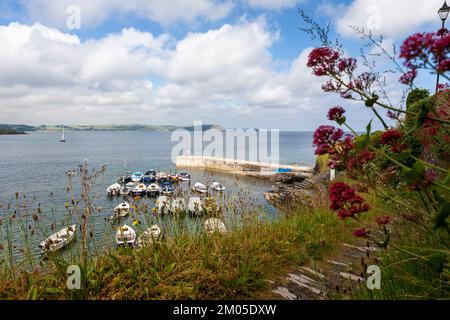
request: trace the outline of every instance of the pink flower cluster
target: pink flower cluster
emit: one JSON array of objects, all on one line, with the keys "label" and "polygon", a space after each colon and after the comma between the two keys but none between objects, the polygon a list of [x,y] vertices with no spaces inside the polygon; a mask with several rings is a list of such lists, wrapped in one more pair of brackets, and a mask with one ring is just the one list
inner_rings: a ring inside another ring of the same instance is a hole
[{"label": "pink flower cluster", "polygon": [[320,47],[312,50],[308,57],[307,66],[312,69],[314,74],[317,76],[321,76],[336,72],[336,64],[340,57],[340,53],[339,52],[328,47]]},{"label": "pink flower cluster", "polygon": [[334,147],[340,140],[343,137],[344,133],[341,129],[336,128],[333,126],[327,126],[323,125],[316,129],[313,139],[313,144],[317,147],[315,153],[316,155],[333,154],[335,153]]},{"label": "pink flower cluster", "polygon": [[392,129],[390,130],[388,130],[383,133],[380,139],[380,142],[385,145],[391,145],[393,144],[402,138],[402,133]]},{"label": "pink flower cluster", "polygon": [[328,119],[331,121],[335,121],[339,124],[342,125],[344,122],[345,124],[346,119],[344,115],[346,111],[345,110],[343,107],[339,106],[335,106],[330,109],[328,113]]},{"label": "pink flower cluster", "polygon": [[417,69],[432,69],[440,73],[444,73],[450,70],[450,34],[447,29],[442,29],[437,32],[431,33],[417,33],[407,38],[403,43],[401,47],[400,57],[405,59],[404,65],[410,70],[399,80],[403,83],[409,84],[411,79],[415,78]]},{"label": "pink flower cluster", "polygon": [[400,82],[401,83],[405,85],[412,85],[413,82],[417,76],[417,71],[416,69],[412,69],[401,76],[399,80]]},{"label": "pink flower cluster", "polygon": [[370,205],[366,203],[364,199],[360,196],[356,194],[356,190],[348,185],[342,182],[338,182],[331,185],[329,192],[330,208],[334,211],[336,211],[338,215],[341,219],[351,218],[355,218],[359,214],[370,210]]}]

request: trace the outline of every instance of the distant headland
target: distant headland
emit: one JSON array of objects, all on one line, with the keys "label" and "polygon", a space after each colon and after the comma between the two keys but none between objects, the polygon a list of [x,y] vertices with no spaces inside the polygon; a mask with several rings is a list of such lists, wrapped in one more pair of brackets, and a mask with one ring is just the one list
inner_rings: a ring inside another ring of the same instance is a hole
[{"label": "distant headland", "polygon": [[[66,131],[171,131],[179,129],[184,129],[190,131],[194,131],[194,126],[185,126],[163,125],[153,125],[131,124],[117,124],[113,125],[65,125],[64,127]],[[26,125],[4,124],[0,124],[0,134],[22,134],[28,132],[46,131],[50,132],[62,130],[62,125],[46,125],[32,126]],[[216,125],[205,124],[201,127],[205,131],[211,129],[225,130],[222,126]]]}]

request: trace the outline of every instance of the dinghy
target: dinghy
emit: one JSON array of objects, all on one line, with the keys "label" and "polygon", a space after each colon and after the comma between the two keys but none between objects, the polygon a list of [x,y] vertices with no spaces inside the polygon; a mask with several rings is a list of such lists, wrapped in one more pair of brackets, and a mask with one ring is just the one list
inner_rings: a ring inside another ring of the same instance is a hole
[{"label": "dinghy", "polygon": [[169,211],[174,214],[178,214],[186,211],[186,203],[185,199],[181,198],[175,198],[171,201]]},{"label": "dinghy", "polygon": [[126,245],[124,244],[132,245],[135,243],[136,239],[136,233],[131,227],[127,225],[123,225],[118,228],[116,234],[115,239],[117,244],[120,245]]},{"label": "dinghy", "polygon": [[205,227],[206,232],[210,235],[214,233],[214,232],[225,233],[227,231],[224,223],[220,220],[216,218],[211,218],[206,220],[204,225]]},{"label": "dinghy", "polygon": [[182,181],[190,181],[191,179],[191,175],[189,173],[183,172],[178,174],[177,175],[179,180]]},{"label": "dinghy", "polygon": [[136,172],[132,174],[131,177],[132,182],[141,182],[141,181],[143,177],[143,173],[141,172]]},{"label": "dinghy", "polygon": [[155,182],[156,180],[155,176],[153,175],[151,175],[146,173],[146,175],[145,173],[142,179],[142,182],[147,185],[148,185]]},{"label": "dinghy", "polygon": [[161,190],[160,186],[158,184],[154,183],[153,183],[146,187],[147,196],[153,197],[159,194],[160,194]]},{"label": "dinghy", "polygon": [[131,174],[129,173],[124,173],[123,175],[118,178],[118,183],[122,184],[126,184],[133,181],[131,179]]},{"label": "dinghy", "polygon": [[169,182],[169,176],[168,174],[164,172],[161,172],[157,174],[156,178],[157,184],[158,182],[161,186],[161,184]]},{"label": "dinghy", "polygon": [[197,214],[199,214],[203,212],[203,204],[202,200],[198,197],[191,197],[188,204],[188,209],[190,213]]},{"label": "dinghy", "polygon": [[161,193],[164,195],[170,195],[172,194],[174,189],[171,183],[169,182],[165,182],[167,183],[163,183],[160,187],[161,187]]},{"label": "dinghy", "polygon": [[146,188],[145,184],[141,183],[131,190],[132,195],[136,197],[137,196],[144,196],[146,194],[147,186]]},{"label": "dinghy", "polygon": [[116,196],[120,194],[121,185],[118,183],[114,183],[114,184],[108,187],[106,191],[107,196]]},{"label": "dinghy", "polygon": [[155,172],[157,171],[151,170],[150,170],[146,172],[145,175],[152,176],[156,178],[157,173]]},{"label": "dinghy", "polygon": [[110,220],[119,219],[124,217],[127,216],[130,210],[130,205],[128,202],[124,201],[123,202],[116,206],[113,211],[113,215],[110,218]]},{"label": "dinghy", "polygon": [[127,195],[136,187],[134,183],[132,182],[128,182],[127,184],[121,187],[120,192],[121,195]]},{"label": "dinghy", "polygon": [[206,193],[207,191],[207,187],[202,183],[197,181],[197,182],[194,183],[193,190],[200,193]]},{"label": "dinghy", "polygon": [[221,183],[217,181],[213,181],[215,182],[212,182],[210,186],[212,190],[222,192],[226,190],[225,186]]},{"label": "dinghy", "polygon": [[163,214],[168,212],[170,203],[169,198],[166,196],[161,196],[156,200],[156,204],[158,211],[159,214]]},{"label": "dinghy", "polygon": [[142,233],[138,240],[138,247],[142,247],[146,245],[151,244],[156,241],[159,237],[161,233],[161,230],[159,226],[155,224],[146,230]]},{"label": "dinghy", "polygon": [[40,243],[39,246],[41,249],[41,254],[49,252],[54,252],[64,247],[70,243],[74,239],[76,230],[76,225],[72,225],[65,228],[53,234]]}]

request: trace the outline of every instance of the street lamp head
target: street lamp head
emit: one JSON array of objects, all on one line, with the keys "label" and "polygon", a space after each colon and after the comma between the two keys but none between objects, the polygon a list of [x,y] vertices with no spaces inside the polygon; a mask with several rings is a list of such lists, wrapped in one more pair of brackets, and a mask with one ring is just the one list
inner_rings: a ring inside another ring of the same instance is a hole
[{"label": "street lamp head", "polygon": [[443,5],[439,10],[438,13],[440,17],[441,20],[444,21],[446,20],[448,16],[450,11],[450,7],[447,5],[446,0]]}]

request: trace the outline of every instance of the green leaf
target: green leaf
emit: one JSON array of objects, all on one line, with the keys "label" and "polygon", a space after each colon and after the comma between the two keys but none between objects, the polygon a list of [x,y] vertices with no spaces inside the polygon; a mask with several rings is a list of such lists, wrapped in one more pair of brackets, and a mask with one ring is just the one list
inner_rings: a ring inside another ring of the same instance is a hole
[{"label": "green leaf", "polygon": [[176,265],[176,263],[174,263],[170,264],[170,265],[166,267],[164,271],[168,273],[172,272],[174,269]]},{"label": "green leaf", "polygon": [[408,185],[420,184],[423,180],[425,176],[425,167],[421,162],[417,161],[416,161],[412,168],[410,170],[406,170],[405,173],[405,178]]},{"label": "green leaf", "polygon": [[434,218],[433,219],[433,224],[434,222],[433,229],[436,230],[442,228],[446,229],[447,227],[448,229],[448,224],[447,220],[449,216],[450,212],[450,202],[449,202],[442,198],[440,202],[439,203],[439,209]]}]

